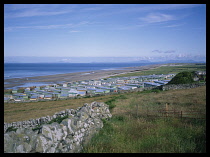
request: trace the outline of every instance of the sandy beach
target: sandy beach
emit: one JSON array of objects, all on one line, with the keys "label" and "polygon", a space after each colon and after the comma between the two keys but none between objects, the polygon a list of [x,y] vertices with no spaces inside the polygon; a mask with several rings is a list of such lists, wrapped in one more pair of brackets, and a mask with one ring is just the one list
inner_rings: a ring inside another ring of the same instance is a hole
[{"label": "sandy beach", "polygon": [[129,73],[134,72],[146,70],[159,67],[163,65],[164,64],[154,64],[156,65],[151,65],[136,67],[129,67],[125,68],[122,70],[101,70],[85,72],[70,73],[53,75],[42,76],[30,77],[24,78],[20,78],[6,79],[4,84],[4,88],[12,88],[14,87],[23,85],[27,83],[39,82],[52,84],[56,84],[60,82],[70,82],[75,81],[90,80],[94,80],[104,78],[125,73]]}]

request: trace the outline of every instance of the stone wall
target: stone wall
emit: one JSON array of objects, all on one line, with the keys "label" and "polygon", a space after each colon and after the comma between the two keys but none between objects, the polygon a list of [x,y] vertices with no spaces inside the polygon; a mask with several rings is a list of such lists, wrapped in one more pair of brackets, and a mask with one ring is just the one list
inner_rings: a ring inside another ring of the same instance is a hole
[{"label": "stone wall", "polygon": [[171,90],[182,89],[186,89],[195,88],[206,85],[205,81],[204,83],[200,83],[186,84],[174,84],[161,86],[160,89],[164,91],[167,90]]},{"label": "stone wall", "polygon": [[[27,121],[8,123],[4,123],[4,130],[6,131],[8,127],[12,126],[17,129],[16,131],[4,132],[4,152],[7,153],[71,153],[80,152],[85,144],[87,144],[91,137],[98,131],[103,127],[103,123],[102,119],[108,119],[112,117],[110,113],[108,105],[98,102],[94,102],[90,104],[84,104],[84,106],[79,108],[75,110],[71,109],[67,109],[51,116],[42,117],[37,119],[32,119]],[[51,124],[45,124],[54,118],[66,116],[67,114],[68,118],[64,119],[61,123],[54,122]],[[41,127],[37,130],[33,131],[32,129],[37,127],[37,125]]]}]

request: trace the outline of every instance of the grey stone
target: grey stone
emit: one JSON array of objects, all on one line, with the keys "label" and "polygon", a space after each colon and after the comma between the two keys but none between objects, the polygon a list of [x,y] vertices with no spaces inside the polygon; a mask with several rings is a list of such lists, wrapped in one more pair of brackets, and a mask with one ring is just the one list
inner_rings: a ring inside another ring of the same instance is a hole
[{"label": "grey stone", "polygon": [[[111,117],[109,110],[107,105],[103,103],[94,102],[90,104],[84,104],[84,106],[77,109],[78,110],[69,109],[59,112],[55,113],[52,117],[48,116],[35,119],[31,119],[28,121],[18,122],[10,124],[4,123],[4,131],[8,127],[12,125],[19,127],[23,124],[25,124],[22,126],[27,128],[18,128],[16,132],[12,131],[4,134],[4,152],[14,152],[27,153],[31,152],[50,153],[71,153],[80,152],[83,148],[82,144],[86,144],[97,131],[103,127],[103,123],[101,119]],[[38,130],[34,131],[28,127],[34,124],[34,128],[41,123],[45,123],[54,117],[61,116],[65,115],[69,115],[68,118],[63,120],[60,124],[56,123],[48,124],[42,124],[40,132],[38,135]]]}]

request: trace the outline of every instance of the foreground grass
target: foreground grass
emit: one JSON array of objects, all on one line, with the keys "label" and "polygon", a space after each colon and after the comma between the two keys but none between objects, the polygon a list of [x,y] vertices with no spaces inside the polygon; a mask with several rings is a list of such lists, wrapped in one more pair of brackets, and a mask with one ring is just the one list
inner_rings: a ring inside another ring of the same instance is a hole
[{"label": "foreground grass", "polygon": [[205,121],[191,121],[176,119],[149,119],[140,117],[136,118],[132,117],[129,118],[125,116],[114,116],[111,120],[106,122],[104,127],[97,135],[93,137],[90,144],[85,147],[82,153],[201,153],[206,152],[205,145],[206,144],[205,140],[206,136],[205,129]]},{"label": "foreground grass", "polygon": [[206,152],[206,119],[184,118],[159,118],[155,116],[149,117],[145,114],[148,108],[151,110],[157,110],[163,108],[166,102],[170,104],[169,109],[175,108],[178,110],[189,111],[189,110],[205,112],[206,106],[206,87],[199,87],[199,88],[184,90],[167,91],[156,93],[133,93],[122,95],[120,100],[116,97],[115,101],[111,101],[115,107],[112,111],[113,116],[109,121],[105,121],[105,124],[103,128],[91,141],[84,149],[82,153],[202,153]]}]

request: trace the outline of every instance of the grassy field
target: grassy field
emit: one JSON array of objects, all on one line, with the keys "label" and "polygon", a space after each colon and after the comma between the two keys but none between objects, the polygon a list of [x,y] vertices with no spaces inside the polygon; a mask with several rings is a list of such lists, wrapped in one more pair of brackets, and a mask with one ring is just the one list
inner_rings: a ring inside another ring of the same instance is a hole
[{"label": "grassy field", "polygon": [[165,103],[169,103],[169,109],[183,110],[183,112],[192,111],[200,111],[205,113],[206,109],[206,86],[193,89],[169,91],[165,91],[157,93],[140,93],[142,92],[126,94],[117,97],[113,97],[111,102],[114,107],[112,110],[113,117],[108,121],[104,121],[105,123],[104,127],[91,141],[84,149],[82,153],[202,153],[206,152],[206,119],[186,118],[172,118],[174,117],[162,118],[156,117],[154,113],[153,116],[146,116],[147,110],[157,110],[165,107]]},{"label": "grassy field", "polygon": [[21,121],[26,120],[38,118],[49,115],[51,116],[56,112],[58,112],[67,109],[75,109],[79,107],[83,106],[84,103],[90,103],[94,101],[104,102],[105,101],[110,100],[108,99],[112,96],[105,96],[101,97],[94,97],[90,98],[72,99],[66,100],[52,101],[40,102],[20,103],[13,103],[7,104],[9,103],[4,103],[4,122],[10,123],[11,122]]},{"label": "grassy field", "polygon": [[[137,72],[130,73],[118,75],[110,77],[111,78],[120,77],[137,76],[143,75],[147,75],[158,74],[156,75],[163,74],[167,74],[174,73],[174,74],[184,71],[201,71],[206,70],[206,64],[196,64],[190,63],[192,64],[188,63],[190,64],[183,63],[179,63],[181,64],[175,64],[178,65],[183,65],[181,66],[163,66],[156,68],[148,70]],[[168,65],[167,63],[166,65]],[[173,65],[175,65],[174,63]]]}]

